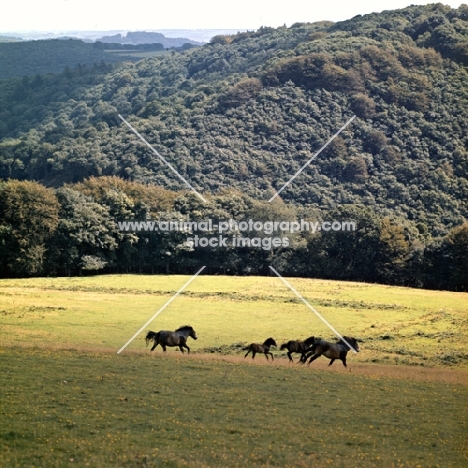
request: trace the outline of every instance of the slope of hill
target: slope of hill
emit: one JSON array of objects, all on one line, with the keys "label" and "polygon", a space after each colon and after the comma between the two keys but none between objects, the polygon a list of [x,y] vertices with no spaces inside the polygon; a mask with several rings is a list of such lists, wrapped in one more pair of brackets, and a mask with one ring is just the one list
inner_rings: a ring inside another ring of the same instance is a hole
[{"label": "slope of hill", "polygon": [[330,207],[343,204],[371,205],[377,212],[423,223],[433,234],[441,234],[464,221],[468,214],[468,139],[466,130],[468,119],[468,6],[456,10],[437,4],[357,17],[341,23],[296,24],[291,27],[271,28],[229,36],[217,36],[205,47],[105,69],[74,69],[58,75],[6,81],[0,85],[1,113],[0,178],[34,179],[55,187],[67,182],[78,182],[89,176],[112,175],[178,190],[184,187],[137,138],[122,126],[118,114],[125,116],[200,192],[212,192],[233,187],[260,199],[268,199],[354,114],[357,118],[282,194],[283,199],[297,204]]}]

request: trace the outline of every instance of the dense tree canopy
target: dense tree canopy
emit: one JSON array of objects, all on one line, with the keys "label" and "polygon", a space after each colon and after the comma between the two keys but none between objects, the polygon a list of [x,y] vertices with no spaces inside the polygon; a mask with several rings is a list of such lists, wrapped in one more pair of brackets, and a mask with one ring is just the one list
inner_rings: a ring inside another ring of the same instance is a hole
[{"label": "dense tree canopy", "polygon": [[[206,204],[191,192],[173,192],[113,177],[101,177],[55,189],[46,188],[37,182],[11,180],[0,185],[0,276],[71,275],[95,271],[114,272],[183,273],[203,264],[213,273],[236,274],[268,274],[270,264],[285,274],[464,290],[468,289],[466,266],[468,251],[467,223],[453,228],[443,239],[430,236],[421,223],[379,215],[372,208],[346,205],[330,210],[262,201],[232,190],[208,196]],[[196,248],[189,241],[195,234],[219,240],[219,231],[215,228],[202,232],[180,229],[140,230],[122,228],[122,221],[157,221],[161,223],[199,221],[209,219],[215,222],[231,220],[238,222],[251,220],[264,223],[275,221],[323,223],[352,221],[356,229],[337,230],[306,227],[294,232],[285,230],[242,232],[231,226],[222,232],[227,244]],[[233,237],[256,238],[252,245],[234,245]],[[280,239],[277,245],[272,244],[272,238]]]}]

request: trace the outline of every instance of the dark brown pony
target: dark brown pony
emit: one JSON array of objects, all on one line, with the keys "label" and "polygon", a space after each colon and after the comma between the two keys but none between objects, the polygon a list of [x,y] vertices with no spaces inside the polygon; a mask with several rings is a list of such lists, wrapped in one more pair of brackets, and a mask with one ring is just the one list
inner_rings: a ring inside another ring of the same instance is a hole
[{"label": "dark brown pony", "polygon": [[359,352],[359,346],[355,338],[345,336],[336,343],[332,343],[322,340],[318,340],[312,345],[311,352],[306,355],[306,361],[310,356],[309,364],[322,355],[330,359],[329,365],[332,365],[335,360],[338,359],[342,361],[344,366],[347,367],[346,360],[347,353],[351,350],[348,344],[357,352]]},{"label": "dark brown pony", "polygon": [[270,347],[273,346],[277,346],[277,345],[274,339],[270,337],[262,344],[254,343],[251,344],[245,348],[242,349],[247,350],[247,352],[244,357],[245,359],[250,352],[252,353],[252,359],[255,357],[256,353],[264,353],[268,361],[269,360],[268,355],[270,355],[273,361],[274,359],[273,355],[270,351]]},{"label": "dark brown pony", "polygon": [[301,353],[300,363],[306,361],[306,352],[308,351],[315,341],[315,337],[311,336],[304,341],[294,340],[289,341],[281,345],[280,350],[288,350],[287,354],[290,362],[294,362],[292,358],[292,353]]},{"label": "dark brown pony", "polygon": [[190,349],[186,343],[188,337],[192,337],[195,341],[197,337],[195,330],[189,325],[179,327],[175,332],[162,330],[158,332],[149,331],[145,337],[146,345],[147,347],[150,341],[154,341],[154,344],[150,351],[152,351],[160,344],[165,353],[167,346],[171,347],[178,346],[181,352],[184,353],[184,348],[186,348],[190,354]]}]

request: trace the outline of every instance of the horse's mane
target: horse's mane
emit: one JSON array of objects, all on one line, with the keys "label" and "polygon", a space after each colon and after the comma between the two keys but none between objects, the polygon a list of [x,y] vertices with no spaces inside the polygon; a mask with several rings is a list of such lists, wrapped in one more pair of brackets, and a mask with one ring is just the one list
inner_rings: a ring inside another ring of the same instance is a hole
[{"label": "horse's mane", "polygon": [[158,339],[159,333],[160,332],[156,333],[152,331],[148,331],[148,332],[145,338],[146,344],[147,347],[149,343],[152,339]]},{"label": "horse's mane", "polygon": [[355,338],[346,336],[343,336],[343,339],[339,339],[336,344],[340,344],[346,346],[348,349],[348,346],[346,342],[343,340],[346,340],[350,345],[354,347],[356,345],[357,341]]},{"label": "horse's mane", "polygon": [[269,338],[268,339],[264,341],[263,345],[267,346],[269,343],[271,347],[272,345],[276,346],[276,341],[271,337]]},{"label": "horse's mane", "polygon": [[304,341],[305,344],[309,344],[309,343],[313,344],[315,341],[320,340],[319,338],[317,339],[313,336],[310,337],[305,340]]},{"label": "horse's mane", "polygon": [[189,325],[183,325],[185,326],[180,326],[176,331],[176,332],[186,330],[193,330],[193,327]]}]

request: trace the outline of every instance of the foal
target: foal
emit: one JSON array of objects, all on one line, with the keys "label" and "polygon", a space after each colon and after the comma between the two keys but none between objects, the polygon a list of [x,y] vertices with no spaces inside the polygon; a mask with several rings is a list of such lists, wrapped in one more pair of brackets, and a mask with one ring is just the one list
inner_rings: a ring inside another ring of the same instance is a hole
[{"label": "foal", "polygon": [[277,346],[277,345],[274,339],[270,337],[262,344],[254,343],[251,344],[245,348],[242,349],[247,350],[247,352],[244,357],[245,359],[250,352],[252,353],[252,359],[255,357],[256,353],[261,353],[265,354],[267,360],[269,360],[268,355],[274,360],[273,354],[269,351],[271,346]]}]

